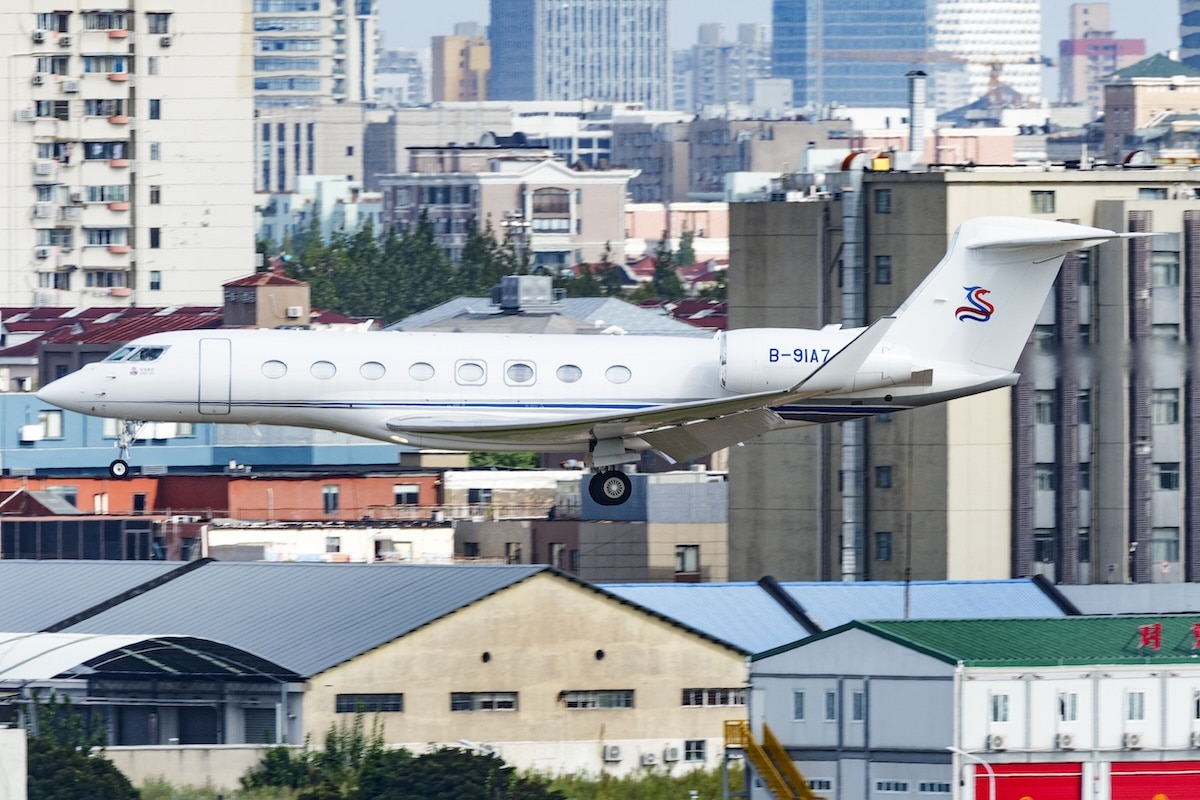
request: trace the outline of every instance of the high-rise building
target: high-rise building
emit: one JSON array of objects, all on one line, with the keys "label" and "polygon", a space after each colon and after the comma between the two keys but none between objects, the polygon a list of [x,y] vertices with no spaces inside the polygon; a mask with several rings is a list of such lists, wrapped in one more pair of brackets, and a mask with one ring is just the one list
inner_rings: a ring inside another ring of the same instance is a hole
[{"label": "high-rise building", "polygon": [[375,96],[375,74],[378,51],[378,0],[253,0],[254,103],[259,107],[310,106],[328,102],[370,102]]},{"label": "high-rise building", "polygon": [[931,75],[931,95],[940,111],[959,107],[985,95],[1002,81],[1028,99],[1038,98],[1040,82],[1040,8],[1038,0],[1013,0],[1001,4],[984,0],[895,0],[883,5],[874,0],[773,0],[772,76],[793,80],[794,106],[818,109],[830,105],[903,107],[907,104],[905,74],[917,67]]},{"label": "high-rise building", "polygon": [[771,56],[766,25],[752,24],[738,25],[737,41],[731,42],[725,39],[723,26],[716,23],[700,25],[697,44],[693,46],[690,60],[693,110],[709,106],[717,106],[731,103],[748,105],[754,100],[754,81],[771,77]]},{"label": "high-rise building", "polygon": [[1192,66],[1200,67],[1200,0],[1179,0],[1181,18],[1179,27],[1180,39],[1180,48],[1179,59]]},{"label": "high-rise building", "polygon": [[487,84],[491,61],[490,45],[485,35],[456,34],[451,36],[437,36],[432,39],[432,69],[431,92],[433,101],[472,101],[487,100]]},{"label": "high-rise building", "polygon": [[489,34],[492,52],[492,68],[487,96],[496,100],[569,100],[592,99],[604,102],[641,103],[652,109],[668,109],[669,60],[666,0],[491,0]]},{"label": "high-rise building", "polygon": [[254,271],[253,110],[250,39],[250,0],[208,0],[201,4],[163,2],[146,12],[127,9],[98,10],[82,0],[31,0],[0,6],[0,79],[6,87],[7,109],[0,123],[0,213],[6,221],[0,276],[0,305],[175,305],[219,302],[222,282]]},{"label": "high-rise building", "polygon": [[1071,4],[1069,11],[1069,38],[1059,42],[1060,100],[1065,103],[1086,105],[1095,115],[1103,105],[1103,81],[1112,73],[1141,61],[1145,56],[1145,41],[1141,39],[1116,39],[1109,23],[1109,3],[1105,2]]}]

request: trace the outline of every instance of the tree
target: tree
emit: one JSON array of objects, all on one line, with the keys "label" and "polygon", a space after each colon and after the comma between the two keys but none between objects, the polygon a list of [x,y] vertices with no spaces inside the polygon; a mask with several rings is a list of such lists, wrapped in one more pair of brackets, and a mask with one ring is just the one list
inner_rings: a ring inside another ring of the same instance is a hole
[{"label": "tree", "polygon": [[538,454],[534,452],[470,452],[469,457],[469,466],[473,468],[493,468],[536,469],[538,465]]},{"label": "tree", "polygon": [[35,697],[28,710],[27,790],[29,800],[75,800],[94,797],[109,800],[138,800],[141,796],[126,776],[103,755],[101,734],[89,735],[85,733],[83,720],[66,697],[59,699],[52,695],[49,701],[42,703]]},{"label": "tree", "polygon": [[685,294],[683,285],[676,271],[672,254],[664,231],[654,255],[654,271],[651,281],[639,287],[630,296],[630,301],[637,302],[647,300],[669,300],[682,298]]},{"label": "tree", "polygon": [[504,274],[504,268],[490,219],[482,229],[472,221],[460,258],[457,270],[457,289],[460,294],[471,296],[489,296],[493,286],[497,285]]},{"label": "tree", "polygon": [[495,755],[481,755],[455,748],[443,748],[426,753],[417,758],[396,763],[385,757],[372,762],[364,770],[355,800],[565,800],[565,795],[550,789],[548,779],[534,776],[520,776]]},{"label": "tree", "polygon": [[679,245],[674,257],[675,263],[680,266],[689,266],[695,263],[697,259],[694,247],[694,235],[692,231],[685,227],[680,236],[679,241]]}]

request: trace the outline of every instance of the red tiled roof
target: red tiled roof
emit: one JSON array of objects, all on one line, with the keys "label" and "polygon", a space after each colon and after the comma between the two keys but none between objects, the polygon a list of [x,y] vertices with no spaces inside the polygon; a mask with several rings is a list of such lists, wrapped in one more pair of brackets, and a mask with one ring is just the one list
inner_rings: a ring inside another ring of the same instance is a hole
[{"label": "red tiled roof", "polygon": [[259,272],[229,281],[223,284],[224,287],[288,286],[303,285],[304,282],[271,272]]}]

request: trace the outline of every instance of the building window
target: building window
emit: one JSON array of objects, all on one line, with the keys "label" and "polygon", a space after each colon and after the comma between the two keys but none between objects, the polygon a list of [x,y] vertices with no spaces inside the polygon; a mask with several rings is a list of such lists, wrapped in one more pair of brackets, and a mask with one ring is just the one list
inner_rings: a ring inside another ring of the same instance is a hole
[{"label": "building window", "polygon": [[890,214],[892,211],[892,193],[890,188],[876,188],[873,193],[875,208],[875,212],[879,214]]},{"label": "building window", "polygon": [[1078,271],[1078,281],[1080,285],[1091,285],[1093,280],[1092,271],[1091,250],[1082,250],[1076,252]]},{"label": "building window", "polygon": [[1180,559],[1180,532],[1178,527],[1153,527],[1151,533],[1151,559],[1154,564],[1169,563],[1178,563]]},{"label": "building window", "polygon": [[892,561],[892,549],[893,541],[892,532],[888,531],[875,532],[875,560],[880,561]]},{"label": "building window", "polygon": [[714,688],[710,689],[696,688],[687,688],[682,690],[682,705],[686,707],[739,706],[746,706],[746,690],[742,688]]},{"label": "building window", "polygon": [[1079,424],[1091,424],[1091,394],[1090,390],[1081,390],[1077,396],[1077,415]]},{"label": "building window", "polygon": [[1032,339],[1035,349],[1042,352],[1049,352],[1053,350],[1057,342],[1057,332],[1054,325],[1040,324],[1034,327],[1032,334]]},{"label": "building window", "polygon": [[83,30],[127,30],[127,12],[84,12],[83,17]]},{"label": "building window", "polygon": [[1031,192],[1031,213],[1038,214],[1043,214],[1054,213],[1056,209],[1055,196],[1055,191],[1035,190]]},{"label": "building window", "polygon": [[161,13],[154,12],[146,14],[147,22],[147,32],[151,34],[166,34],[170,32],[170,13]]},{"label": "building window", "polygon": [[1160,490],[1180,490],[1180,467],[1179,462],[1155,462],[1152,468],[1153,483],[1154,487]]},{"label": "building window", "polygon": [[1152,287],[1178,287],[1180,282],[1180,263],[1178,251],[1153,251],[1151,258],[1151,281]]},{"label": "building window", "polygon": [[149,247],[152,249],[159,249],[161,246],[161,228],[155,227],[149,228]]},{"label": "building window", "polygon": [[322,488],[323,512],[326,514],[336,514],[339,510],[339,494],[340,490],[338,485],[324,485]]},{"label": "building window", "polygon": [[83,65],[83,73],[88,74],[122,74],[128,72],[129,63],[126,56],[116,55],[90,55],[82,57]]},{"label": "building window", "polygon": [[604,690],[590,691],[571,690],[562,692],[561,697],[567,709],[621,709],[634,707],[634,690]]},{"label": "building window", "polygon": [[684,762],[702,762],[706,760],[706,740],[700,739],[690,739],[684,741]]},{"label": "building window", "polygon": [[1056,394],[1055,390],[1037,390],[1035,393],[1035,421],[1039,424],[1047,424],[1052,425],[1056,423],[1055,405],[1056,403]]},{"label": "building window", "polygon": [[824,694],[824,717],[825,721],[837,721],[837,712],[838,700],[836,691],[826,691]]},{"label": "building window", "polygon": [[128,143],[123,141],[85,141],[83,144],[85,160],[121,160],[129,157]]},{"label": "building window", "polygon": [[991,722],[1007,722],[1009,719],[1008,702],[1010,697],[1006,694],[993,694],[990,699],[991,701]]},{"label": "building window", "polygon": [[44,410],[39,412],[39,423],[42,429],[43,438],[54,439],[59,439],[63,437],[63,420],[62,411],[58,410]]},{"label": "building window", "polygon": [[805,718],[805,691],[793,691],[793,720],[802,722]]},{"label": "building window", "polygon": [[1058,695],[1059,705],[1059,720],[1065,722],[1070,722],[1077,721],[1078,717],[1078,697],[1077,693],[1071,692],[1063,692]]},{"label": "building window", "polygon": [[149,99],[149,119],[153,120],[157,120],[161,119],[161,99]]},{"label": "building window", "polygon": [[1034,474],[1035,480],[1035,488],[1039,491],[1055,491],[1057,488],[1057,473],[1055,469],[1055,464],[1051,463],[1042,462],[1035,464]]},{"label": "building window", "polygon": [[450,708],[451,712],[460,711],[516,711],[518,707],[518,692],[451,692]]},{"label": "building window", "polygon": [[369,713],[404,712],[404,696],[401,692],[394,694],[337,694],[335,702],[335,713]]},{"label": "building window", "polygon": [[909,793],[909,785],[908,781],[896,780],[877,780],[875,783],[875,790],[880,793]]},{"label": "building window", "polygon": [[518,564],[522,563],[521,555],[522,551],[520,542],[505,542],[505,560],[507,564]]},{"label": "building window", "polygon": [[1141,691],[1131,691],[1127,693],[1127,720],[1132,721],[1140,721],[1145,719],[1145,693]]},{"label": "building window", "polygon": [[1055,530],[1051,528],[1039,528],[1034,531],[1033,539],[1034,549],[1034,561],[1038,563],[1056,563],[1056,537]]},{"label": "building window", "polygon": [[69,101],[65,100],[38,100],[35,105],[35,113],[38,118],[50,118],[65,121],[69,121]]},{"label": "building window", "polygon": [[85,230],[86,236],[86,244],[90,246],[102,246],[123,245],[127,244],[127,237],[128,229],[124,228],[89,228]]},{"label": "building window", "polygon": [[128,191],[129,187],[126,185],[95,185],[86,187],[86,193],[85,195],[87,202],[101,203],[124,202],[128,201]]},{"label": "building window", "polygon": [[1091,488],[1091,467],[1090,462],[1078,462],[1077,478],[1078,484],[1077,488],[1081,491],[1089,491]]},{"label": "building window", "polygon": [[1091,558],[1090,553],[1090,527],[1080,527],[1077,532],[1078,558],[1080,562],[1085,564],[1090,562]]},{"label": "building window", "polygon": [[1179,325],[1174,323],[1157,323],[1152,325],[1151,332],[1152,340],[1157,343],[1174,343],[1178,342],[1180,337],[1179,330]]},{"label": "building window", "polygon": [[395,484],[393,487],[393,497],[394,505],[419,505],[419,485],[411,484]]},{"label": "building window", "polygon": [[468,504],[474,505],[491,504],[493,497],[493,492],[491,488],[468,488]]},{"label": "building window", "polygon": [[1152,420],[1153,424],[1178,424],[1179,404],[1179,394],[1178,389],[1171,388],[1169,389],[1154,389],[1151,402]]},{"label": "building window", "polygon": [[339,536],[331,536],[326,537],[325,552],[328,553],[339,553],[341,541]]},{"label": "building window", "polygon": [[149,75],[159,75],[159,57],[155,56],[149,56],[147,59],[147,71]]},{"label": "building window", "polygon": [[874,258],[875,264],[875,283],[878,285],[888,285],[892,283],[892,257],[889,255],[879,255]]},{"label": "building window", "polygon": [[65,33],[69,31],[70,11],[56,11],[54,12],[38,13],[36,16],[36,28],[40,30],[44,30],[61,33]]},{"label": "building window", "polygon": [[951,793],[951,784],[947,782],[923,781],[918,784],[919,787],[918,792],[924,794],[947,794]]},{"label": "building window", "polygon": [[852,698],[852,714],[851,721],[856,722],[861,722],[865,720],[866,705],[865,696],[865,692],[861,691],[854,691],[851,696]]},{"label": "building window", "polygon": [[675,550],[675,573],[699,573],[699,559],[700,545],[676,545]]},{"label": "building window", "polygon": [[151,185],[149,188],[149,204],[154,205],[161,204],[161,185]]},{"label": "building window", "polygon": [[893,472],[891,466],[877,466],[875,469],[875,488],[893,488]]},{"label": "building window", "polygon": [[162,274],[160,270],[151,270],[149,273],[149,289],[152,291],[158,291],[162,289]]},{"label": "building window", "polygon": [[151,142],[148,147],[149,157],[150,161],[156,161],[161,160],[161,144],[157,142]]}]

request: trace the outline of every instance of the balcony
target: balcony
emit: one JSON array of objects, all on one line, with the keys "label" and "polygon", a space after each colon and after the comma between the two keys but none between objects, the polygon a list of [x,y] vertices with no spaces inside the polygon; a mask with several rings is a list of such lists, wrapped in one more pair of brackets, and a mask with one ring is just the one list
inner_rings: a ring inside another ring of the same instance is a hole
[{"label": "balcony", "polygon": [[131,167],[131,159],[111,159],[107,162],[111,168],[118,169],[123,169]]},{"label": "balcony", "polygon": [[107,75],[107,79],[112,82],[127,82],[130,78],[129,73],[122,72],[120,73],[110,73]]},{"label": "balcony", "polygon": [[112,29],[107,31],[107,35],[109,39],[127,39],[129,36],[129,31],[121,29]]},{"label": "balcony", "polygon": [[130,208],[130,203],[125,201],[114,201],[107,204],[108,210],[115,212],[127,212]]},{"label": "balcony", "polygon": [[127,254],[132,250],[129,244],[111,244],[107,246],[108,252],[115,255],[122,255]]},{"label": "balcony", "polygon": [[107,118],[109,123],[113,125],[128,125],[130,120],[128,116],[122,115],[114,115]]}]

